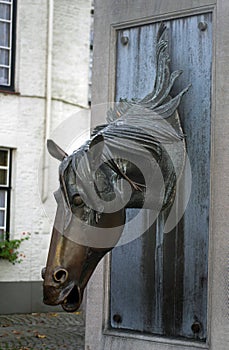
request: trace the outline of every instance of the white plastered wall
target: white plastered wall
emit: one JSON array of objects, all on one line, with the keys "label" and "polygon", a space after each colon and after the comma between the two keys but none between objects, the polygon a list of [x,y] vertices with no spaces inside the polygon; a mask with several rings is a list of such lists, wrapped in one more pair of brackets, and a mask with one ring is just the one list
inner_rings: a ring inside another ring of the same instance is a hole
[{"label": "white plastered wall", "polygon": [[[18,94],[6,94],[0,93],[0,146],[13,148],[12,198],[11,205],[11,238],[20,238],[23,232],[31,232],[31,238],[27,241],[22,243],[20,249],[26,256],[21,264],[13,265],[6,261],[0,260],[0,281],[21,281],[40,280],[40,269],[46,262],[48,247],[51,235],[51,219],[46,214],[47,202],[43,204],[40,198],[41,189],[38,184],[42,182],[43,149],[46,137],[55,136],[55,131],[61,123],[74,120],[74,136],[89,133],[90,121],[90,114],[87,101],[88,87],[90,11],[91,0],[69,0],[65,2],[58,0],[53,0],[53,11],[51,17],[49,3],[45,0],[18,0],[17,19],[16,74],[15,89]],[[49,86],[51,98],[50,107],[50,131],[47,132],[47,107],[48,51],[51,52],[51,68],[49,72],[51,79]],[[58,163],[55,168],[48,171],[48,184],[57,185],[58,169]],[[50,31],[52,27],[52,38],[51,51],[48,46]],[[54,213],[55,206],[49,211]],[[50,27],[49,18],[53,19]]]}]

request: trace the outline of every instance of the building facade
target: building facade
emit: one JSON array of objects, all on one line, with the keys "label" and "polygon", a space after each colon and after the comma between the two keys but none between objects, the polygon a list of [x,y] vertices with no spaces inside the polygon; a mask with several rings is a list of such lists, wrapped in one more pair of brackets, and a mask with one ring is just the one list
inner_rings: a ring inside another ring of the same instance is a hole
[{"label": "building facade", "polygon": [[[50,170],[49,157],[43,149],[47,138],[56,137],[55,141],[62,143],[58,138],[58,126],[67,133],[69,127],[76,137],[89,132],[88,80],[90,19],[91,1],[87,0],[74,1],[46,0],[31,1],[27,0],[5,0],[0,2],[0,239],[18,239],[23,237],[23,232],[30,232],[30,239],[22,243],[19,249],[23,254],[21,263],[13,265],[6,260],[0,259],[0,287],[1,293],[0,312],[28,312],[42,309],[41,278],[40,273],[41,267],[45,266],[51,231],[52,216],[56,207],[52,205],[50,211],[51,190],[57,186],[58,163]],[[63,138],[62,147],[67,147],[72,140]]]}]

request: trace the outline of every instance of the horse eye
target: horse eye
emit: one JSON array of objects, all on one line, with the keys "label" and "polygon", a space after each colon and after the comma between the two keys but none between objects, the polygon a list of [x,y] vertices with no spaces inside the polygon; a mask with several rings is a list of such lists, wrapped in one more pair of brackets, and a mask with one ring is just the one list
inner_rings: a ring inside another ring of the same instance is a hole
[{"label": "horse eye", "polygon": [[83,202],[82,198],[78,195],[75,195],[77,196],[74,196],[73,201],[73,205],[78,206],[79,206],[84,203]]}]

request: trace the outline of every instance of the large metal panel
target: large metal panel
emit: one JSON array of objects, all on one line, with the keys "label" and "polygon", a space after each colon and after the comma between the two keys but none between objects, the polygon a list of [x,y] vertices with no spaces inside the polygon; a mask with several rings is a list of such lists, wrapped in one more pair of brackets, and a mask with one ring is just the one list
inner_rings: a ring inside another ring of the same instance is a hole
[{"label": "large metal panel", "polygon": [[[210,176],[210,136],[211,90],[212,36],[212,17],[210,13],[204,15],[192,16],[165,22],[169,30],[169,35],[171,62],[171,71],[181,68],[184,72],[177,82],[173,92],[175,94],[185,87],[188,83],[192,83],[190,90],[183,98],[179,111],[186,136],[187,150],[191,165],[192,173],[192,189],[189,203],[183,218],[174,230],[166,234],[162,232],[160,222],[151,227],[143,236],[127,245],[115,248],[112,253],[111,272],[110,319],[112,328],[131,330],[173,337],[183,337],[205,341],[207,334],[207,289],[208,255],[209,212]],[[127,29],[118,32],[117,51],[116,99],[125,98],[143,97],[152,89],[155,73],[155,41],[159,23]],[[124,35],[129,37],[129,45],[123,45],[120,38]],[[206,30],[201,26],[201,22],[208,24]],[[128,209],[128,216],[134,215],[132,211]],[[145,212],[142,217],[142,221],[147,220]]]}]

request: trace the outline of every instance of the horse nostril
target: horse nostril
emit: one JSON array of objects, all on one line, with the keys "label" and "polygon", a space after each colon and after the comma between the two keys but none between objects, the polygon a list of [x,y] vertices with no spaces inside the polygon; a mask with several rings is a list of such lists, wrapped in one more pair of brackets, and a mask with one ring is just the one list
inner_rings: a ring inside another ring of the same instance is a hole
[{"label": "horse nostril", "polygon": [[41,274],[43,280],[45,277],[45,275],[46,267],[44,267],[43,269],[42,267]]},{"label": "horse nostril", "polygon": [[54,272],[53,274],[53,278],[55,282],[63,283],[67,280],[68,276],[68,271],[66,269],[62,268],[57,268]]}]

